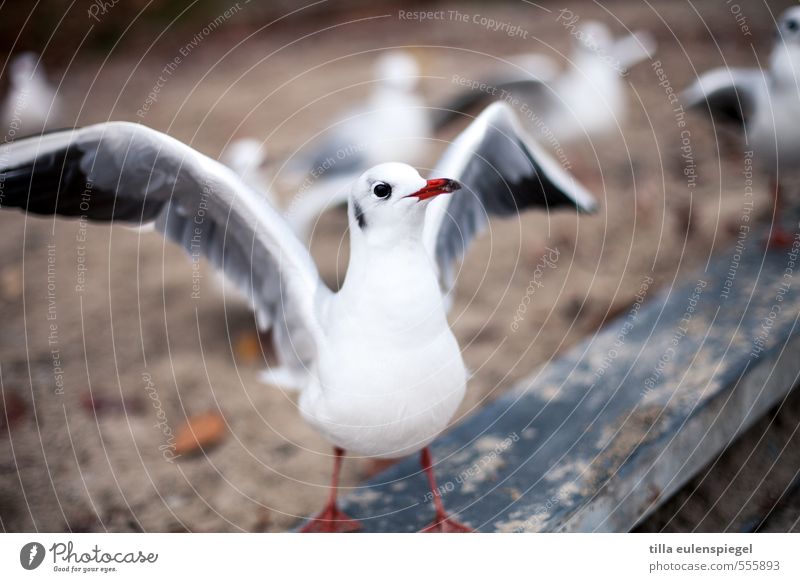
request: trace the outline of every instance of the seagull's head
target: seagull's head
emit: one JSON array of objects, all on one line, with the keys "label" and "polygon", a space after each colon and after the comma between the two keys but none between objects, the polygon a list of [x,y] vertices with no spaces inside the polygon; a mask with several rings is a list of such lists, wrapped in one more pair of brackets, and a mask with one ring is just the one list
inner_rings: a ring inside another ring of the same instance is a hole
[{"label": "seagull's head", "polygon": [[32,52],[23,52],[14,56],[10,66],[10,75],[13,81],[18,84],[23,83],[32,77],[36,71],[38,60],[38,56]]},{"label": "seagull's head", "polygon": [[375,64],[375,75],[378,80],[389,89],[399,91],[411,91],[415,89],[419,78],[420,72],[416,61],[409,53],[402,51],[391,51],[379,57]]},{"label": "seagull's head", "polygon": [[791,88],[796,87],[797,68],[800,63],[800,6],[794,6],[784,11],[779,19],[778,26],[775,32],[775,45],[770,60],[771,74],[775,83]]},{"label": "seagull's head", "polygon": [[779,22],[778,30],[779,40],[791,45],[800,46],[800,6],[795,6],[786,10],[782,15]]},{"label": "seagull's head", "polygon": [[354,183],[351,191],[349,209],[352,228],[363,233],[369,238],[373,238],[372,234],[381,239],[391,238],[393,234],[401,237],[421,234],[427,203],[438,196],[456,191],[462,187],[457,181],[445,178],[425,179],[421,177],[417,170],[407,164],[397,163],[385,163],[376,166],[363,173]]},{"label": "seagull's head", "polygon": [[598,21],[587,21],[579,27],[575,36],[577,40],[576,45],[579,50],[594,56],[600,57],[607,56],[613,44],[614,39],[606,25]]}]

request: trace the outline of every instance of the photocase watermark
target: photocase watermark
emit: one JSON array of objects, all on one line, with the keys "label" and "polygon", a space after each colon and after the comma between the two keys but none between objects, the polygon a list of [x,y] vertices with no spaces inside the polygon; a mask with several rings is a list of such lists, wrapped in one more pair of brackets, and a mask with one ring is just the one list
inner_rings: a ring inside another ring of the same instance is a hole
[{"label": "photocase watermark", "polygon": [[744,36],[752,36],[752,32],[746,17],[742,10],[741,5],[731,0],[725,0],[730,12],[733,16],[737,25]]},{"label": "photocase watermark", "polygon": [[690,325],[696,311],[698,303],[702,295],[708,284],[705,280],[699,279],[694,287],[688,296],[687,306],[679,321],[666,349],[658,360],[650,374],[644,381],[644,387],[641,393],[642,398],[647,396],[657,387],[664,375],[664,372],[669,363],[674,359],[679,345],[688,333]]},{"label": "photocase watermark", "polygon": [[93,190],[93,183],[87,180],[83,191],[80,198],[79,208],[82,213],[79,217],[78,222],[78,230],[76,234],[76,275],[75,292],[81,294],[85,292],[88,272],[87,257],[88,223],[88,212],[90,207]]},{"label": "photocase watermark", "polygon": [[157,423],[153,427],[159,429],[166,441],[158,447],[163,457],[167,462],[172,463],[180,456],[176,451],[176,438],[173,430],[168,421],[154,382],[150,373],[145,371],[141,375],[145,391],[150,399],[156,412]]},{"label": "photocase watermark", "polygon": [[645,276],[634,298],[633,304],[628,312],[624,321],[617,333],[613,344],[607,351],[599,366],[595,371],[594,375],[595,381],[590,388],[590,391],[596,385],[596,381],[600,380],[618,357],[621,349],[626,344],[628,334],[633,330],[638,319],[639,313],[644,302],[650,287],[654,282],[653,278],[649,276]]},{"label": "photocase watermark", "polygon": [[46,554],[44,546],[37,542],[29,542],[22,547],[20,551],[20,565],[26,570],[33,570],[40,566],[44,559]]},{"label": "photocase watermark", "polygon": [[115,6],[121,2],[121,0],[94,0],[87,10],[88,17],[99,23],[101,21],[100,16],[104,16],[110,12]]},{"label": "photocase watermark", "polygon": [[202,185],[200,198],[194,215],[192,219],[192,231],[189,243],[189,250],[191,269],[191,286],[190,299],[199,299],[201,294],[201,281],[203,277],[201,267],[201,261],[203,254],[204,246],[203,235],[211,230],[203,226],[205,222],[207,213],[209,206],[209,200],[213,193],[212,187],[209,181],[204,179]]},{"label": "photocase watermark", "polygon": [[600,62],[605,64],[622,76],[626,76],[628,72],[619,59],[608,53],[607,49],[599,44],[598,39],[585,29],[577,25],[582,18],[569,9],[561,9],[556,18],[556,22],[561,24],[567,30],[571,36],[577,40],[596,55]]},{"label": "photocase watermark", "polygon": [[309,190],[316,183],[323,178],[340,164],[354,156],[358,156],[367,150],[367,145],[363,143],[354,143],[341,146],[333,152],[328,155],[322,161],[317,161],[315,166],[310,169],[306,177],[300,186],[299,193]]},{"label": "photocase watermark", "polygon": [[722,287],[719,298],[727,300],[734,283],[735,278],[739,268],[742,256],[746,247],[746,242],[751,230],[749,223],[754,209],[753,194],[753,150],[747,150],[744,155],[744,167],[743,172],[744,180],[744,200],[741,212],[739,225],[737,229],[736,242],[734,249]]},{"label": "photocase watermark", "polygon": [[106,573],[118,572],[123,565],[148,564],[156,563],[159,558],[159,554],[155,552],[146,552],[141,550],[125,551],[107,551],[96,544],[88,549],[78,549],[72,541],[54,543],[47,549],[40,542],[29,542],[22,546],[19,556],[20,564],[25,570],[34,570],[42,565],[49,552],[51,558],[52,571],[71,574]]},{"label": "photocase watermark", "polygon": [[509,37],[526,40],[530,38],[530,32],[521,26],[508,21],[499,20],[477,13],[468,13],[453,9],[448,10],[431,10],[427,11],[399,10],[397,19],[417,22],[430,21],[449,21],[475,24],[491,32],[502,33]]},{"label": "photocase watermark", "polygon": [[562,502],[568,495],[570,488],[569,484],[564,484],[557,492],[535,508],[532,515],[514,527],[512,533],[521,533],[538,528],[546,515],[550,515],[553,509],[562,503]]},{"label": "photocase watermark", "polygon": [[[360,156],[367,148],[367,144],[361,143],[354,143],[341,146],[334,151],[329,153],[322,161],[318,160],[313,167],[309,170],[284,213],[285,216],[291,220],[299,217],[304,218],[308,215],[319,215],[316,211],[310,213],[307,203],[316,209],[317,199],[311,195],[317,185],[324,185],[330,174],[339,166],[351,158]],[[338,184],[342,188],[349,188],[348,184]],[[332,191],[330,198],[338,199]],[[333,183],[332,177],[328,183]]]},{"label": "photocase watermark", "polygon": [[[22,112],[26,107],[28,99],[28,92],[27,88],[23,88],[18,94],[14,103],[14,107],[11,113],[11,117],[7,122],[7,129],[3,139],[3,143],[11,143],[22,128]],[[5,190],[6,172],[0,173],[0,208],[2,208],[5,195]],[[6,149],[0,156],[0,163],[4,166],[8,163],[10,154],[10,149]]]},{"label": "photocase watermark", "polygon": [[540,141],[545,141],[552,149],[562,167],[566,170],[570,170],[572,165],[559,140],[553,131],[541,116],[536,113],[525,101],[519,104],[519,113],[528,120],[533,127],[539,132]]},{"label": "photocase watermark", "polygon": [[18,93],[15,102],[11,117],[8,121],[7,130],[4,140],[5,144],[14,140],[17,134],[24,129],[23,126],[22,113],[27,106],[29,94],[28,88],[24,86]]},{"label": "photocase watermark", "polygon": [[244,2],[237,2],[218,15],[195,34],[191,40],[179,49],[177,54],[162,68],[156,81],[148,93],[141,107],[137,110],[136,115],[143,120],[151,109],[158,101],[162,90],[186,58],[212,34],[232,17],[241,11],[244,5],[248,4],[252,0],[244,0]]},{"label": "photocase watermark", "polygon": [[54,394],[63,396],[65,388],[65,372],[63,366],[60,348],[57,303],[57,279],[56,272],[57,252],[55,243],[47,243],[47,252],[46,293],[47,300],[46,319],[48,323],[47,340],[50,353],[54,385]]},{"label": "photocase watermark", "polygon": [[52,559],[53,571],[68,573],[109,573],[118,571],[117,566],[125,564],[152,564],[158,561],[159,554],[154,552],[146,552],[139,550],[124,552],[105,551],[95,544],[92,548],[85,551],[77,550],[72,541],[54,543],[49,549]]},{"label": "photocase watermark", "polygon": [[455,478],[439,485],[435,490],[427,492],[422,500],[428,502],[432,501],[435,497],[442,497],[444,493],[450,492],[454,490],[457,484],[463,484],[486,472],[489,468],[493,466],[500,455],[512,447],[520,438],[515,431],[497,443],[491,450],[458,474]]},{"label": "photocase watermark", "polygon": [[543,277],[546,269],[555,269],[560,256],[560,252],[557,248],[553,249],[545,247],[546,253],[544,253],[537,263],[524,295],[518,306],[510,326],[512,332],[518,331],[519,325],[524,319],[529,304],[536,291],[544,286],[541,280]]},{"label": "photocase watermark", "polygon": [[773,300],[773,304],[768,313],[763,319],[759,331],[752,341],[751,358],[758,359],[766,347],[767,341],[772,331],[776,319],[782,310],[784,300],[791,288],[795,270],[800,252],[800,232],[795,234],[792,245],[787,253],[787,263],[782,277]]},{"label": "photocase watermark", "polygon": [[656,60],[650,65],[658,80],[658,84],[663,90],[671,107],[676,125],[680,132],[679,136],[680,142],[679,149],[681,159],[683,163],[683,173],[686,179],[687,189],[691,192],[696,188],[698,179],[697,166],[693,152],[691,140],[691,133],[687,126],[686,113],[677,93],[676,93],[660,60]]}]

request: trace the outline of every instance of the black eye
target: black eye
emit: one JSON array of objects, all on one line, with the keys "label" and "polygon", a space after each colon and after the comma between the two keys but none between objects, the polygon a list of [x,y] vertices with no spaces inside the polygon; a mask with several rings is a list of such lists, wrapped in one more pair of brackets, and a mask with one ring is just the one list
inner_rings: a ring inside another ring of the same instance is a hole
[{"label": "black eye", "polygon": [[788,30],[794,32],[800,29],[800,23],[798,23],[798,21],[792,19],[786,22],[786,26]]},{"label": "black eye", "polygon": [[386,198],[390,196],[392,192],[391,186],[383,182],[378,182],[373,185],[372,191],[374,195],[380,198]]}]

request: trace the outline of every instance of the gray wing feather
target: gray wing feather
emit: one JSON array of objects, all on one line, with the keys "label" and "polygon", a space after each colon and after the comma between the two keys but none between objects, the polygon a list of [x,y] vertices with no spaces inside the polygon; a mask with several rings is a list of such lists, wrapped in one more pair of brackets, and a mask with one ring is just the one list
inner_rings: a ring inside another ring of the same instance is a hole
[{"label": "gray wing feather", "polygon": [[4,184],[2,207],[19,207],[33,213],[48,215],[83,216],[96,221],[119,221],[140,225],[154,221],[157,229],[193,256],[204,256],[250,298],[256,310],[273,318],[281,329],[279,351],[284,364],[298,369],[313,364],[315,342],[319,335],[318,312],[331,293],[321,281],[310,254],[276,210],[228,168],[167,135],[137,124],[113,122],[26,139],[0,146],[0,168]]},{"label": "gray wing feather", "polygon": [[438,268],[443,289],[448,292],[453,283],[453,264],[463,256],[469,244],[486,226],[490,216],[513,216],[527,208],[538,207],[545,208],[570,207],[582,212],[592,212],[597,207],[593,197],[579,184],[533,140],[525,134],[509,106],[501,102],[496,102],[483,111],[450,146],[433,172],[434,177],[456,178],[462,185],[462,189],[451,195],[439,197],[429,203],[424,233],[425,243]]},{"label": "gray wing feather", "polygon": [[550,110],[553,106],[553,95],[545,80],[532,73],[520,68],[512,68],[502,76],[496,76],[483,81],[478,88],[468,88],[460,92],[439,107],[433,109],[432,113],[434,130],[438,132],[457,120],[470,116],[481,107],[508,94],[512,94],[540,113]]},{"label": "gray wing feather", "polygon": [[766,89],[766,79],[763,72],[758,69],[717,68],[702,75],[682,94],[688,108],[695,108],[705,110],[717,121],[734,122],[743,125],[747,124],[755,111],[760,96]]}]

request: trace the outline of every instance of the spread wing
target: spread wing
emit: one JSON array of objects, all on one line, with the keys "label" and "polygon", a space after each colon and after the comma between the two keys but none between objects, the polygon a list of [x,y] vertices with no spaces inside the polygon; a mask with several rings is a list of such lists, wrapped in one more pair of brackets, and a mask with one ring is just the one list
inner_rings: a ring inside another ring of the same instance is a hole
[{"label": "spread wing", "polygon": [[715,69],[701,75],[683,94],[687,107],[695,108],[707,111],[716,121],[733,122],[743,125],[747,124],[752,117],[756,107],[759,96],[766,88],[767,80],[763,72],[757,69],[733,69],[724,67]]},{"label": "spread wing", "polygon": [[566,171],[524,132],[509,106],[499,101],[487,107],[456,139],[446,151],[433,173],[434,177],[456,178],[463,188],[452,195],[441,196],[430,202],[427,210],[424,235],[426,247],[435,260],[444,290],[448,292],[453,280],[453,263],[462,257],[472,239],[483,230],[491,216],[513,216],[528,208],[574,208],[582,212],[592,212],[597,208],[593,197]]},{"label": "spread wing", "polygon": [[319,330],[319,310],[332,292],[322,283],[310,254],[275,209],[228,168],[167,135],[137,124],[113,122],[72,130],[64,130],[0,145],[0,178],[4,182],[0,205],[42,215],[81,216],[97,221],[117,221],[136,226],[154,223],[158,230],[193,256],[203,255],[250,298],[257,312],[275,321],[281,359],[290,367],[308,366],[313,361]]}]

